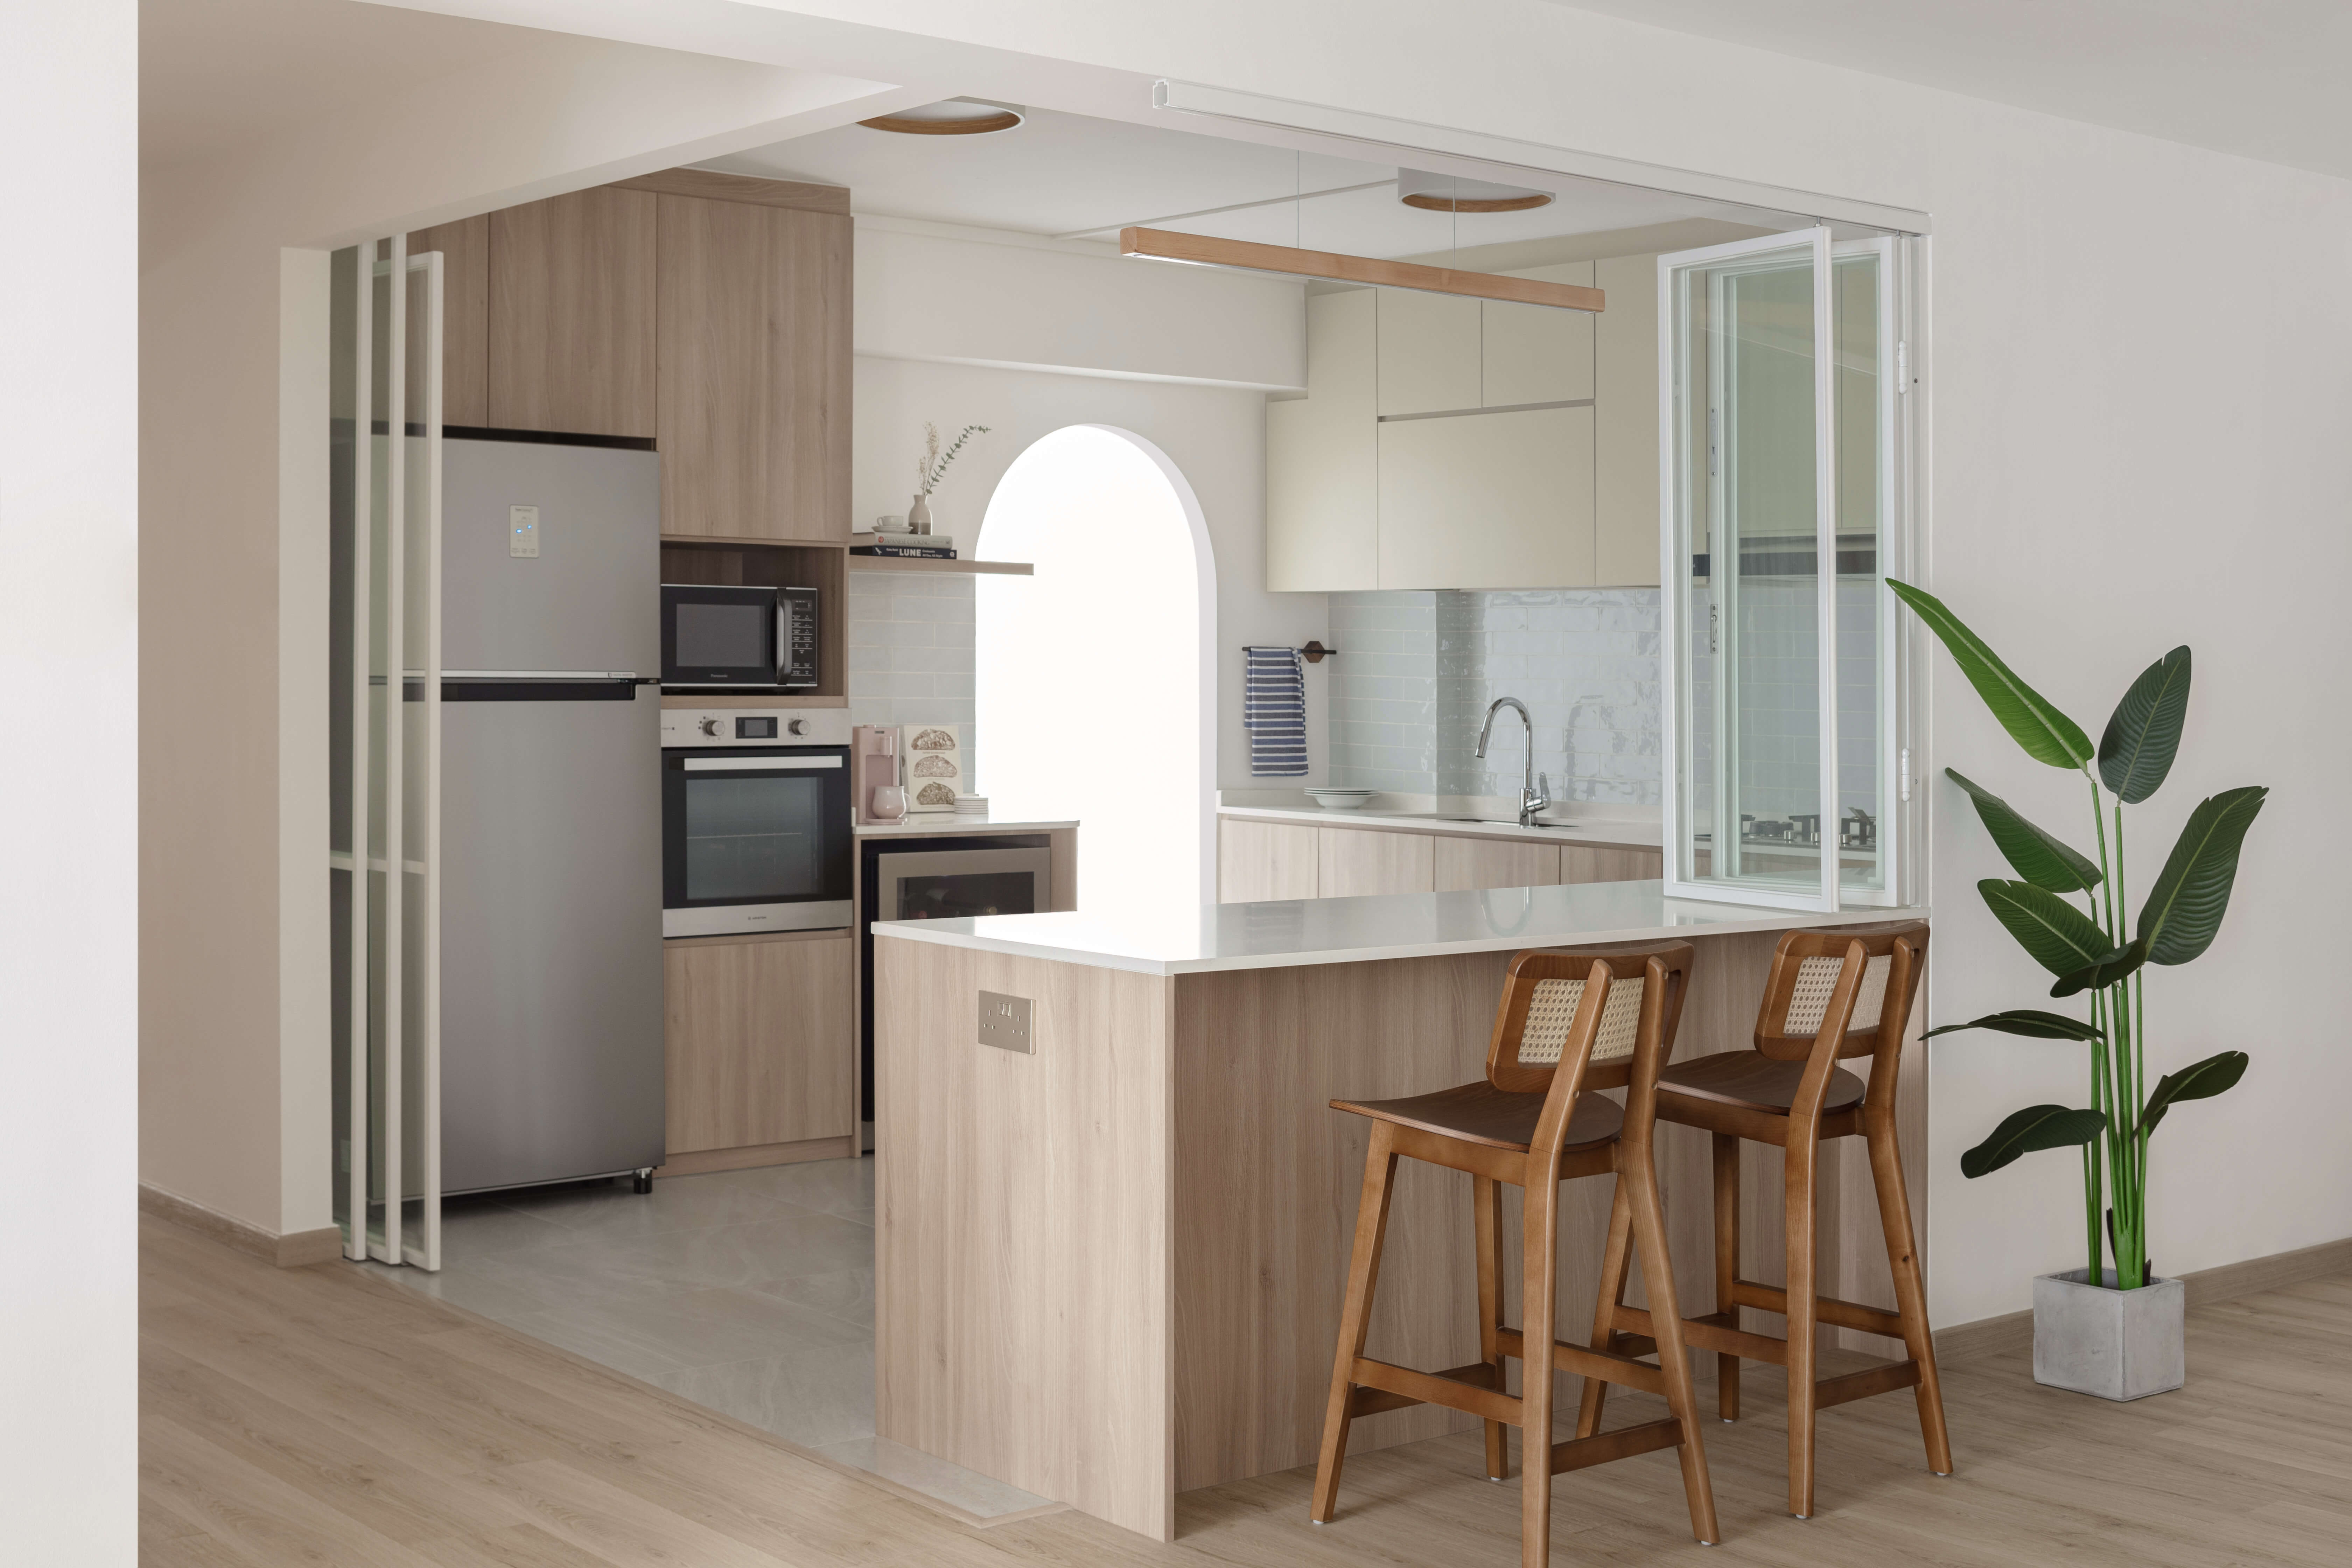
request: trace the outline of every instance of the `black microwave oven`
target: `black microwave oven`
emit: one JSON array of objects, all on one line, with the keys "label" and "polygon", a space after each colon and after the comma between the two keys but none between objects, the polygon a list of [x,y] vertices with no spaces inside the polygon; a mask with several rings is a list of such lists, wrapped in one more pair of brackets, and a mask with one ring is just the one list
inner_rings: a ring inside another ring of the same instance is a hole
[{"label": "black microwave oven", "polygon": [[662,585],[661,638],[662,682],[665,686],[811,689],[819,684],[818,593],[814,588],[667,584]]}]

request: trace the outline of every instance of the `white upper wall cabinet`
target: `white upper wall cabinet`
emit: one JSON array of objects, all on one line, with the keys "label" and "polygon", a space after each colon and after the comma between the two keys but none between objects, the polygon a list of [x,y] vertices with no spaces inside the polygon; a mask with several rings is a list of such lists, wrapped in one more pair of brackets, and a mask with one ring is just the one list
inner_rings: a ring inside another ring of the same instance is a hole
[{"label": "white upper wall cabinet", "polygon": [[1594,371],[1595,398],[1595,584],[1609,586],[1657,585],[1661,572],[1657,373],[1659,365],[1656,257],[1635,256],[1598,261],[1594,281],[1606,294],[1607,309],[1592,320],[1595,341]]},{"label": "white upper wall cabinet", "polygon": [[[1482,302],[1482,397],[1479,406],[1489,408],[1591,399],[1594,396],[1596,316],[1580,310],[1488,300]],[[1593,286],[1595,264],[1581,262],[1529,269],[1511,275],[1547,281]]]},{"label": "white upper wall cabinet", "polygon": [[1657,585],[1660,580],[1656,257],[1643,255],[1528,269],[1514,275],[1602,288],[1608,307],[1600,314],[1392,289],[1359,289],[1310,296],[1307,311],[1307,396],[1267,405],[1267,586],[1274,591]]},{"label": "white upper wall cabinet", "polygon": [[1378,326],[1378,414],[1382,417],[1483,407],[1481,379],[1481,300],[1393,289],[1376,289]]},{"label": "white upper wall cabinet", "polygon": [[1381,589],[1558,587],[1589,585],[1592,580],[1592,411],[1578,406],[1391,421],[1379,425],[1380,585]]},{"label": "white upper wall cabinet", "polygon": [[1307,397],[1268,401],[1266,407],[1266,582],[1269,592],[1340,592],[1375,589],[1377,582],[1377,463],[1375,290],[1359,289],[1307,297]]}]

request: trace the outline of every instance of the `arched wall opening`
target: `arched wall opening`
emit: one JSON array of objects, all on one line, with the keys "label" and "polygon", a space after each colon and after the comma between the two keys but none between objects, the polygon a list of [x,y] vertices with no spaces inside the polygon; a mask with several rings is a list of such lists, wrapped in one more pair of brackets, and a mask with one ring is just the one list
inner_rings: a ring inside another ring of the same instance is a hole
[{"label": "arched wall opening", "polygon": [[1033,563],[1034,576],[981,575],[976,585],[974,754],[980,787],[1001,807],[1079,822],[1079,908],[1100,914],[1119,902],[1189,910],[1213,900],[1213,819],[1215,577],[1212,546],[1198,500],[1180,469],[1149,439],[1113,426],[1075,425],[1041,437],[1013,460],[990,499],[979,541],[980,559]]}]

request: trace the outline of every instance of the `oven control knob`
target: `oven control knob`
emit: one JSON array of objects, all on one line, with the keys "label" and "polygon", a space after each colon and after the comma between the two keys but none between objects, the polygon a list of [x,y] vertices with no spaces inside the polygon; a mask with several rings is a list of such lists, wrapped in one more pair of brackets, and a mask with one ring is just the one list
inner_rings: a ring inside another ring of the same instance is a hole
[{"label": "oven control knob", "polygon": [[703,734],[715,737],[721,733],[721,721],[716,718],[704,718],[698,721],[698,727]]},{"label": "oven control knob", "polygon": [[806,733],[806,721],[803,719],[792,719],[787,721],[786,726],[787,732],[796,737]]}]

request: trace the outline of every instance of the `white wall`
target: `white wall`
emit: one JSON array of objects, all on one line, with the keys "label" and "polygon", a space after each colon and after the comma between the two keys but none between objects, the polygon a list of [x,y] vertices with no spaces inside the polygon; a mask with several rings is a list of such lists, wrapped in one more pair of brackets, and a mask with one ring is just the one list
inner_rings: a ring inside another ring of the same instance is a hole
[{"label": "white wall", "polygon": [[[1323,595],[1272,595],[1264,590],[1264,397],[1258,393],[1213,387],[861,358],[856,362],[853,448],[853,515],[866,527],[876,516],[906,511],[926,419],[950,434],[968,423],[990,426],[990,435],[974,437],[933,500],[935,530],[975,540],[987,501],[1006,468],[1035,440],[1070,424],[1105,424],[1133,431],[1156,444],[1190,480],[1202,507],[1214,552],[1219,614],[1217,787],[1251,788],[1239,701],[1243,646],[1328,638]],[[1325,734],[1328,666],[1309,668],[1309,735]],[[1307,784],[1323,783],[1327,757],[1316,753]],[[977,765],[985,784],[988,737],[978,736]],[[1106,548],[1115,548],[1119,519],[1104,520]],[[1131,649],[1118,658],[1150,658],[1150,649]]]},{"label": "white wall", "polygon": [[1304,392],[1302,286],[1260,276],[1119,258],[1112,246],[877,218],[858,222],[856,256],[856,346],[861,355],[1032,370]]},{"label": "white wall", "polygon": [[[883,74],[896,62],[940,69],[948,39],[968,45],[959,90],[1145,120],[1153,75],[1933,213],[1932,331],[1916,345],[1931,410],[1932,585],[2095,732],[2130,674],[2179,639],[2197,647],[2200,671],[2186,754],[2133,850],[2140,889],[2195,796],[2245,781],[2275,789],[2242,865],[2239,897],[2219,945],[2193,969],[2155,976],[2156,1062],[2168,1067],[2237,1042],[2256,1053],[2252,1072],[2229,1100],[2182,1108],[2155,1151],[2153,1249],[2159,1269],[2185,1271],[2352,1234],[2352,1151],[2328,1112],[2352,1091],[2352,1058],[2331,1045],[2341,999],[2330,930],[2307,896],[2352,872],[2333,806],[2347,772],[2346,621],[2331,599],[2352,542],[2341,522],[2340,433],[2352,426],[2352,306],[2326,282],[2352,249],[2352,186],[2337,181],[1528,0],[1363,0],[1339,26],[1313,0],[1199,0],[1184,5],[1106,6],[1090,0],[793,0],[754,7],[575,0],[430,0],[438,7],[658,37],[723,15],[731,37]],[[2074,1173],[2059,1155],[1964,1184],[1955,1162],[2007,1109],[2040,1099],[2080,1100],[2084,1074],[2069,1050],[1958,1037],[1932,1047],[1927,1256],[1934,1316],[1952,1323],[2026,1306],[2032,1272],[2074,1265],[2080,1248]],[[1944,783],[1930,785],[1937,930],[1930,1006],[1937,1023],[2032,1001],[2046,983],[1979,906],[1971,884],[2002,867]],[[2054,826],[2075,834],[2079,786],[2017,762],[1937,655],[1928,775],[1952,762]]]},{"label": "white wall", "polygon": [[71,6],[13,6],[0,58],[0,142],[20,150],[0,179],[15,241],[0,247],[0,732],[7,737],[0,785],[0,1116],[16,1188],[0,1210],[0,1535],[11,1562],[126,1565],[136,1557],[136,1220],[129,1173],[134,1161],[136,953],[127,917],[139,890],[134,848],[138,728],[135,471],[125,457],[136,428],[135,245],[136,6],[126,0],[95,0]]},{"label": "white wall", "polygon": [[[949,441],[967,424],[990,426],[965,447],[932,502],[934,526],[971,555],[990,496],[1010,465],[1036,440],[1069,424],[1107,424],[1132,431],[1159,446],[1191,482],[1205,515],[1218,573],[1216,787],[1249,788],[1246,739],[1239,717],[1242,647],[1328,638],[1323,595],[1272,595],[1264,590],[1264,390],[1304,388],[1303,287],[1276,279],[1120,259],[1104,247],[865,217],[857,228],[852,511],[857,528],[908,510],[927,421]],[[969,677],[952,692],[928,654],[910,650],[904,688],[910,698],[969,700]],[[1309,736],[1325,734],[1326,679],[1309,668]],[[1324,783],[1328,760],[1317,743],[1306,784]],[[974,763],[985,786],[987,737],[980,735]],[[861,677],[877,697],[878,669],[853,673],[853,698]],[[1105,520],[1106,548],[1115,548],[1118,520]]]}]

